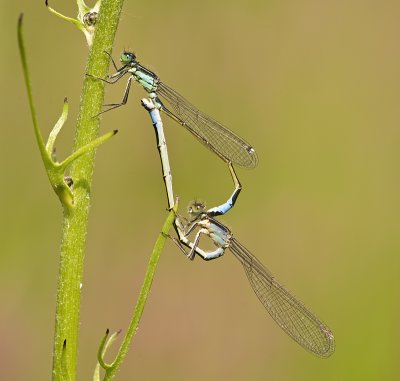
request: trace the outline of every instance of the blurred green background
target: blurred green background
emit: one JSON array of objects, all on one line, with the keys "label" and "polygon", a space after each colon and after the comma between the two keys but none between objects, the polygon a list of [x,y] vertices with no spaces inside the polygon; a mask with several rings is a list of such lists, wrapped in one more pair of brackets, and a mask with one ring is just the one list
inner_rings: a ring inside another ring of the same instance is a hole
[{"label": "blurred green background", "polygon": [[[222,219],[274,274],[334,330],[337,344],[336,353],[327,360],[315,358],[289,339],[265,312],[251,290],[242,268],[230,254],[215,262],[188,261],[170,241],[165,248],[136,339],[118,379],[167,380],[399,380],[399,352],[400,149],[400,66],[398,1],[191,1],[155,1],[150,2],[126,1],[114,49],[116,59],[124,47],[134,50],[141,61],[200,108],[254,144],[261,160],[255,171],[237,170],[245,190],[233,212]],[[60,114],[64,95],[70,99],[70,117],[56,145],[60,159],[70,154],[87,54],[85,39],[79,31],[48,13],[42,1],[1,1],[1,151],[1,195],[2,201],[0,275],[0,379],[5,380],[43,380],[51,378],[51,356],[62,214],[59,202],[50,187],[35,142],[17,48],[16,27],[19,12],[25,13],[25,35],[35,100],[42,133],[47,135]],[[105,329],[125,329],[137,296],[151,250],[166,215],[166,201],[152,125],[138,103],[144,91],[135,84],[128,106],[102,116],[102,133],[118,128],[121,132],[97,152],[83,289],[78,372],[78,380],[91,380],[99,342]],[[180,194],[183,208],[196,196],[212,205],[224,201],[233,189],[226,167],[179,126],[165,119],[176,194]],[[51,6],[68,15],[75,15],[74,1],[50,1]],[[107,88],[106,102],[113,102],[121,99],[124,83]]]}]

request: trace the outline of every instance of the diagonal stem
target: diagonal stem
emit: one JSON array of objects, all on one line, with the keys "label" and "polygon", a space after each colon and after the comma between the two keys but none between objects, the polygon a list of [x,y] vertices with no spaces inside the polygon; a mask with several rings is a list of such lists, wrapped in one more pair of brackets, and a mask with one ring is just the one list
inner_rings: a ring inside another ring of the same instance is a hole
[{"label": "diagonal stem", "polygon": [[169,213],[153,249],[139,297],[134,310],[132,319],[117,355],[113,363],[109,365],[105,364],[102,360],[103,365],[106,365],[106,373],[103,381],[111,381],[115,376],[128,352],[130,346],[139,324],[150,290],[158,262],[166,241],[169,235],[169,232],[174,222],[178,207],[178,202],[176,202],[174,208]]}]

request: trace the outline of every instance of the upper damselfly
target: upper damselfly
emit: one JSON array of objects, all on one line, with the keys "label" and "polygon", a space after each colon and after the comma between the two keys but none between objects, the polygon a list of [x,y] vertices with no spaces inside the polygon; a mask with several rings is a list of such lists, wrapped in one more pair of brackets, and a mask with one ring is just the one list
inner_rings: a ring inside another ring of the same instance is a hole
[{"label": "upper damselfly", "polygon": [[255,149],[244,140],[217,121],[199,110],[176,91],[163,83],[155,73],[146,68],[138,62],[134,53],[130,52],[124,52],[119,59],[122,65],[119,69],[113,60],[112,61],[116,72],[104,79],[95,77],[111,84],[115,83],[127,74],[130,76],[127,82],[122,101],[119,103],[104,105],[109,107],[106,111],[125,105],[128,99],[131,84],[133,80],[138,82],[148,94],[157,109],[161,110],[188,130],[203,144],[226,162],[231,162],[240,166],[250,168],[254,168],[258,161]]}]

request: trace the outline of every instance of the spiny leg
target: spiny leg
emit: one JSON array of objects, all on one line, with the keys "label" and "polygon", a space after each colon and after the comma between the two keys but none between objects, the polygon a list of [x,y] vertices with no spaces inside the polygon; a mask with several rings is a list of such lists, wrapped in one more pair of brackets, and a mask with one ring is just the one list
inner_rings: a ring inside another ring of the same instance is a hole
[{"label": "spiny leg", "polygon": [[125,105],[126,104],[128,99],[133,76],[132,76],[128,79],[127,83],[122,101],[120,103],[106,104],[102,106],[105,107],[110,107],[96,115],[97,116],[104,113],[109,111],[120,107]]},{"label": "spiny leg", "polygon": [[130,72],[127,70],[125,71],[123,71],[115,73],[111,75],[107,75],[107,77],[106,78],[102,78],[88,73],[86,73],[86,76],[91,77],[97,80],[100,80],[108,84],[114,84],[117,82],[125,75]]},{"label": "spiny leg", "polygon": [[108,56],[112,63],[116,71],[118,72],[119,70],[115,63],[115,60],[114,62],[113,58],[109,52],[105,51],[104,52],[107,56],[108,54]]}]

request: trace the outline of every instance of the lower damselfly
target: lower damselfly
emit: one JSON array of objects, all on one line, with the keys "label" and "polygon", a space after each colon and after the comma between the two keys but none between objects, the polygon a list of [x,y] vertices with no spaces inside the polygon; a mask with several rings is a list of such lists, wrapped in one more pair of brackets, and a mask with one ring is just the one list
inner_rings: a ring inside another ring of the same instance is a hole
[{"label": "lower damselfly", "polygon": [[[235,190],[227,202],[217,207],[206,210],[204,203],[194,202],[190,205],[188,211],[191,217],[189,223],[184,223],[178,214],[175,220],[175,226],[179,239],[174,239],[180,248],[192,261],[197,253],[203,260],[210,260],[221,257],[228,248],[242,265],[253,290],[264,307],[281,328],[294,340],[304,348],[316,355],[323,358],[329,357],[334,351],[335,347],[334,337],[332,331],[296,297],[282,285],[260,261],[234,237],[230,229],[214,218],[223,214],[232,208],[240,191],[241,187],[231,164],[229,166],[235,185]],[[163,171],[163,176],[165,183],[170,207],[174,206],[174,198],[172,184],[172,179],[161,117],[157,108],[149,100],[143,99],[142,104],[149,112],[155,129]],[[216,247],[216,250],[203,250],[199,246],[201,236],[208,236]],[[193,241],[187,237],[196,231]],[[183,245],[190,249],[188,254]]]}]

